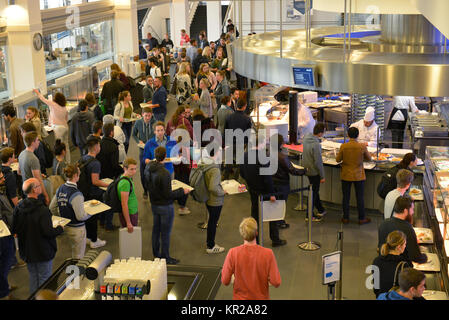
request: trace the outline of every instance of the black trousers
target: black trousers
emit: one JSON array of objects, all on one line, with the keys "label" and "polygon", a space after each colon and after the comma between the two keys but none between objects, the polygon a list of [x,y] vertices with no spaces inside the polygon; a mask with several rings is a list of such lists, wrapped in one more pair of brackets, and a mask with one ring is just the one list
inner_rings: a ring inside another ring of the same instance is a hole
[{"label": "black trousers", "polygon": [[208,249],[212,249],[215,245],[215,238],[217,225],[220,215],[222,208],[222,206],[212,206],[206,205],[209,215],[207,230],[207,247]]},{"label": "black trousers", "polygon": [[320,186],[320,181],[321,179],[319,175],[315,175],[317,176],[308,176],[309,181],[312,185],[313,199],[313,205],[317,210],[319,213],[323,213],[325,210],[323,206],[322,205],[319,194]]},{"label": "black trousers", "polygon": [[390,120],[390,122],[388,126],[388,129],[390,129],[392,137],[392,148],[396,148],[400,149],[403,148],[404,133],[406,125],[406,121],[400,121]]},{"label": "black trousers", "polygon": [[356,195],[359,220],[365,219],[364,195],[364,187],[365,181],[346,181],[342,180],[343,202],[343,219],[349,219],[350,196],[351,192],[351,185],[354,184]]},{"label": "black trousers", "polygon": [[[250,195],[251,199],[251,215],[258,223],[258,227],[260,231],[261,220],[260,222],[259,220],[259,194],[251,190],[249,190]],[[269,222],[269,231],[270,239],[275,242],[280,240],[279,235],[279,230],[278,225],[276,221],[273,221]],[[257,239],[257,244],[258,242],[258,237]]]}]

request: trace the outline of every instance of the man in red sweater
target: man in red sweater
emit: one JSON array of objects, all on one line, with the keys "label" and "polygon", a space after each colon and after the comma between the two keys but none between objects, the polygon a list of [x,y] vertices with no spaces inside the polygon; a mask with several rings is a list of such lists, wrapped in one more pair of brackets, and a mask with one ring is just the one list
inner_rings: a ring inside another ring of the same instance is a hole
[{"label": "man in red sweater", "polygon": [[224,285],[229,285],[233,274],[235,278],[233,288],[233,300],[269,300],[269,284],[277,288],[281,283],[281,279],[274,254],[272,250],[256,244],[257,230],[258,226],[256,220],[251,217],[243,220],[239,227],[240,233],[244,240],[244,244],[240,246],[230,249],[225,260],[222,271],[222,278],[221,280]]}]

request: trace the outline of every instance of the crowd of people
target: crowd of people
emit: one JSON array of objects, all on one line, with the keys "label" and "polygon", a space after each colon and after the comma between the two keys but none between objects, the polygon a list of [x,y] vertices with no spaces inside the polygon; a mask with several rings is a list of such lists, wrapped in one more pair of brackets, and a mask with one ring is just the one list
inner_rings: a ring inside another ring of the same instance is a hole
[{"label": "crowd of people", "polygon": [[[161,44],[149,34],[140,51],[140,58],[147,61],[145,84],[141,90],[145,105],[141,108],[133,105],[129,79],[116,64],[111,66],[111,80],[105,83],[100,96],[103,103],[102,109],[91,92],[79,101],[78,110],[69,123],[65,96],[58,92],[51,101],[34,91],[50,110],[49,123],[57,141],[52,149],[44,140],[48,134],[41,122],[38,110],[32,107],[27,108],[25,120],[17,118],[14,107],[6,107],[1,111],[8,124],[8,147],[1,149],[0,203],[4,219],[13,235],[1,238],[0,298],[10,297],[10,288],[7,279],[10,267],[27,266],[29,274],[29,290],[33,294],[52,274],[52,263],[57,251],[56,238],[64,233],[71,246],[71,258],[82,259],[87,245],[93,248],[103,247],[107,242],[98,237],[98,227],[104,228],[106,232],[114,232],[120,227],[112,223],[117,213],[121,227],[132,233],[139,224],[139,214],[145,205],[137,201],[134,177],[139,166],[143,200],[149,199],[153,216],[152,249],[154,258],[166,259],[167,264],[179,264],[179,260],[170,255],[170,237],[175,215],[174,202],[179,204],[178,215],[191,214],[187,205],[191,188],[172,189],[173,179],[192,185],[192,173],[200,172],[205,186],[203,195],[198,187],[193,199],[204,204],[208,213],[206,247],[207,254],[223,253],[226,249],[216,243],[217,227],[226,194],[221,184],[223,180],[244,178],[251,201],[251,217],[243,219],[239,227],[244,244],[229,250],[223,266],[222,283],[227,285],[234,281],[234,299],[269,299],[268,285],[280,286],[281,279],[273,251],[258,245],[259,211],[259,196],[268,201],[287,200],[290,192],[290,175],[306,175],[313,189],[313,222],[321,221],[326,212],[319,196],[320,185],[325,182],[320,139],[324,133],[323,123],[315,124],[313,131],[304,136],[303,169],[295,168],[282,150],[284,139],[280,134],[269,138],[277,142],[278,167],[274,175],[261,175],[260,170],[270,164],[249,161],[249,152],[266,153],[268,141],[261,135],[243,141],[243,163],[217,163],[218,155],[209,149],[198,158],[193,153],[195,121],[203,134],[207,129],[218,128],[222,140],[207,142],[196,139],[204,149],[210,144],[225,148],[225,130],[253,130],[254,124],[246,111],[248,103],[245,93],[236,88],[229,43],[235,39],[235,28],[228,25],[228,31],[216,42],[208,42],[203,32],[198,39],[190,39],[184,30],[180,42],[191,44],[177,53],[175,79],[169,77],[171,40],[167,36]],[[424,279],[419,271],[413,270],[411,262],[425,263],[427,257],[420,252],[412,225],[413,201],[405,194],[414,178],[411,170],[416,164],[416,156],[408,153],[394,171],[394,183],[386,187],[385,220],[379,228],[379,255],[372,263],[380,268],[380,287],[374,291],[380,299],[420,298]],[[349,142],[343,144],[336,157],[341,164],[341,176],[343,196],[343,224],[349,223],[349,208],[351,185],[355,184],[359,225],[368,224],[363,201],[365,174],[362,161],[372,160],[366,143],[358,143],[359,129],[355,126],[348,129]],[[283,220],[269,222],[269,234],[273,247],[284,246],[288,242],[280,237],[280,229],[288,228],[289,224]],[[85,213],[84,202],[90,200],[102,202],[109,198],[111,209],[96,215]],[[170,91],[178,106],[173,115],[167,120],[167,103]],[[131,136],[138,146],[139,158],[134,159],[128,155]],[[53,226],[52,214],[71,220],[66,226]],[[80,159],[77,163],[71,159],[70,144],[79,149]],[[178,140],[172,133],[181,128],[187,134]],[[171,160],[175,156],[182,156],[182,163]],[[387,293],[397,283],[400,290]],[[17,174],[10,166],[18,161]],[[111,184],[104,182],[105,177],[113,180]],[[235,139],[233,144],[235,156],[237,144]],[[17,243],[20,259],[16,259]],[[398,273],[398,263],[403,267]]]}]

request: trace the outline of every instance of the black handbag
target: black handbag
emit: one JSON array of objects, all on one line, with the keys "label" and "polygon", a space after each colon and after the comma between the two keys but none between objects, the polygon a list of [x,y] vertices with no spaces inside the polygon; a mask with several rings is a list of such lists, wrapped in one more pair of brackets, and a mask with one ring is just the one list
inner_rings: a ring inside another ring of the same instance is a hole
[{"label": "black handbag", "polygon": [[[399,274],[404,269],[404,265],[407,263],[404,261],[402,261],[397,264],[394,277],[393,285],[389,292],[396,291],[399,289],[398,278]],[[399,267],[400,269],[400,270],[398,274]]]}]

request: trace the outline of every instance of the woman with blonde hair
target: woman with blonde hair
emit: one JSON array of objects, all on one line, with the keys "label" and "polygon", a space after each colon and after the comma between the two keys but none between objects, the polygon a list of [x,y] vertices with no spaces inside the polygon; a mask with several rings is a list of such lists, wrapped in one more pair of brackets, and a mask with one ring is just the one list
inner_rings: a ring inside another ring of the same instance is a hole
[{"label": "woman with blonde hair", "polygon": [[204,63],[200,65],[200,68],[197,74],[195,85],[197,89],[198,95],[201,95],[201,89],[199,85],[201,80],[201,79],[205,78],[209,81],[208,88],[210,90],[214,90],[217,84],[217,81],[215,76],[213,72],[210,71],[210,69],[209,64],[205,63]]},{"label": "woman with blonde hair", "polygon": [[35,126],[38,137],[41,141],[43,134],[45,138],[48,134],[42,130],[42,125],[39,110],[34,107],[30,106],[26,109],[26,113],[25,118],[27,122],[30,122]]},{"label": "woman with blonde hair", "polygon": [[199,87],[201,90],[201,95],[200,97],[197,93],[194,98],[198,102],[199,108],[203,111],[206,116],[210,118],[213,117],[213,108],[212,99],[208,89],[209,83],[209,81],[205,78],[201,78]]},{"label": "woman with blonde hair", "polygon": [[[413,268],[412,264],[403,253],[406,247],[407,240],[406,235],[402,232],[397,230],[388,234],[386,242],[382,245],[380,255],[374,259],[373,266],[377,267],[378,272],[374,272],[374,282],[379,284],[378,288],[374,287],[374,292],[377,296],[382,293],[387,292],[394,286],[397,286],[398,276],[401,270],[408,267]],[[396,284],[394,284],[395,278],[396,280]]]},{"label": "woman with blonde hair", "polygon": [[277,288],[281,283],[281,279],[274,254],[272,250],[261,246],[257,244],[256,240],[258,233],[258,226],[254,217],[244,218],[239,227],[240,233],[244,241],[243,245],[236,247],[230,249],[226,257],[223,267],[221,280],[224,285],[228,286],[231,282],[232,275],[234,275],[233,294],[233,300],[269,300],[269,284]]},{"label": "woman with blonde hair", "polygon": [[119,95],[119,101],[116,106],[114,112],[114,119],[116,120],[117,126],[121,127],[125,134],[126,139],[124,144],[125,148],[125,152],[127,153],[129,146],[129,141],[131,134],[132,127],[133,125],[132,118],[140,118],[140,115],[133,112],[133,105],[131,101],[132,100],[131,95],[129,91],[122,91]]},{"label": "woman with blonde hair", "polygon": [[202,56],[207,58],[207,59],[209,63],[212,59],[211,54],[211,50],[209,46],[205,46],[207,47],[204,47],[202,52]]},{"label": "woman with blonde hair", "polygon": [[178,73],[175,75],[172,89],[171,93],[176,95],[176,99],[179,105],[186,103],[190,103],[193,91],[191,83],[191,78],[189,72],[188,62],[181,62]]}]

